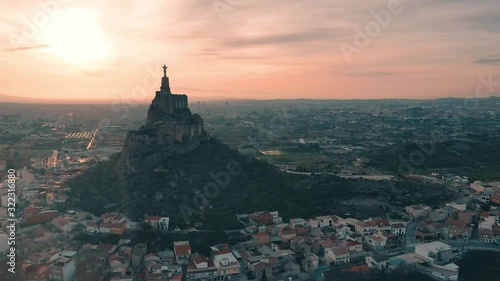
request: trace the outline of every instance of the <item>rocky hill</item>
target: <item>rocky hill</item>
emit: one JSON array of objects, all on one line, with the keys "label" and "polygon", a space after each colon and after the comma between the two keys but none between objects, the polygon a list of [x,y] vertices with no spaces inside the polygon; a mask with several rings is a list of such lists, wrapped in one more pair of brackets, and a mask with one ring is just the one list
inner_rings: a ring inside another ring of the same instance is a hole
[{"label": "rocky hill", "polygon": [[295,217],[309,217],[328,214],[348,215],[361,218],[372,216],[385,216],[389,210],[411,204],[422,203],[436,205],[457,196],[444,188],[428,185],[394,182],[369,182],[358,180],[348,180],[332,176],[315,175],[311,177],[280,172],[276,167],[257,160],[253,155],[242,155],[208,135],[203,126],[203,118],[189,111],[187,96],[171,94],[165,66],[161,86],[150,106],[146,123],[137,130],[128,133],[123,150],[108,161],[99,163],[85,173],[66,182],[71,187],[69,204],[73,207],[99,214],[108,211],[121,211],[134,220],[141,220],[148,215],[169,215],[173,224],[183,226],[194,226],[207,229],[232,229],[241,227],[234,214],[264,210],[278,210],[285,219]]},{"label": "rocky hill", "polygon": [[277,170],[273,167],[242,155],[208,135],[203,126],[203,119],[198,115],[192,114],[188,107],[187,95],[172,95],[165,67],[161,86],[150,106],[146,123],[137,130],[129,132],[124,146],[121,152],[113,156],[109,161],[100,163],[84,174],[68,182],[71,189],[70,202],[75,207],[97,213],[101,213],[108,210],[118,210],[127,214],[136,219],[141,219],[146,215],[167,215],[179,224],[190,224],[211,221],[208,225],[214,226],[213,222],[225,218],[224,228],[234,222],[236,212],[250,211],[259,205],[266,206],[269,200],[260,196],[266,193],[258,189],[271,187],[276,191],[287,186],[282,182],[276,182]]}]

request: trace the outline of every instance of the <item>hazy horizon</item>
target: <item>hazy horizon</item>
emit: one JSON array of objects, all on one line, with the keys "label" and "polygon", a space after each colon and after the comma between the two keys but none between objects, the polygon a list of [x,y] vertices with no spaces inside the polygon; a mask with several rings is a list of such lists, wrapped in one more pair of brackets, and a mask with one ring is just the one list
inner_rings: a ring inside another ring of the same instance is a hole
[{"label": "hazy horizon", "polygon": [[[458,99],[477,98],[479,99],[500,98],[498,95],[492,95],[488,97],[452,97],[420,98],[369,98],[365,99],[361,98],[360,99],[350,98],[341,99],[331,98],[277,98],[263,99],[233,98],[212,97],[204,98],[190,97],[189,101],[190,103],[201,102],[213,102],[220,103],[228,101],[241,102],[250,101],[299,101],[303,100],[310,101],[337,101],[341,102],[354,101],[367,101],[365,102],[375,101],[428,101],[448,99]],[[122,101],[110,98],[111,99],[47,99],[32,97],[17,97],[0,93],[0,104],[4,103],[21,104],[79,104],[118,105],[131,105],[132,100],[126,101]],[[153,98],[153,97],[140,100],[134,100],[134,104],[148,106]]]}]

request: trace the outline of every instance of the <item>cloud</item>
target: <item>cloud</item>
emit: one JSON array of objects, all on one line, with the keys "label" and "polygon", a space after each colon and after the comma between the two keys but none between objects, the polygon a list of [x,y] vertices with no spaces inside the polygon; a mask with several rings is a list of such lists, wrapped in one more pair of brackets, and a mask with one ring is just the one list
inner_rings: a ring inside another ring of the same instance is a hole
[{"label": "cloud", "polygon": [[361,76],[368,76],[375,77],[390,76],[395,75],[395,73],[389,72],[373,71],[371,72],[364,72],[354,73],[354,75]]},{"label": "cloud", "polygon": [[257,46],[260,45],[280,45],[294,43],[300,43],[318,41],[324,41],[332,39],[332,34],[331,30],[324,29],[322,30],[316,30],[299,32],[295,33],[277,34],[272,35],[256,36],[249,38],[241,38],[237,39],[227,40],[225,44],[232,47]]},{"label": "cloud", "polygon": [[[372,14],[386,9],[389,0],[356,1],[334,0],[220,1],[233,4],[222,21],[213,6],[214,1],[152,0],[145,4],[138,0],[110,1],[94,1],[74,0],[66,7],[91,9],[99,15],[99,26],[116,48],[111,59],[87,66],[69,65],[53,54],[45,51],[46,45],[34,45],[40,43],[50,43],[39,40],[33,41],[33,45],[13,49],[7,40],[0,40],[0,52],[18,52],[0,57],[0,74],[9,78],[9,87],[5,91],[28,96],[34,91],[63,96],[70,90],[76,95],[88,95],[88,88],[96,97],[128,91],[147,73],[146,66],[151,67],[161,75],[161,64],[172,65],[173,88],[184,86],[186,91],[205,96],[225,95],[237,97],[260,96],[285,98],[306,96],[325,98],[393,96],[432,97],[469,93],[484,67],[500,64],[500,58],[496,49],[500,42],[500,13],[497,8],[499,0],[401,0],[403,12],[391,16],[390,23],[359,52],[351,64],[347,63],[338,45],[343,42],[354,44],[357,26],[362,29],[375,18]],[[13,4],[0,2],[0,10],[5,11],[5,16],[0,21],[0,31],[7,34],[23,28],[20,16],[31,19],[40,8],[28,1],[18,1]],[[40,68],[30,70],[37,81],[34,85],[24,83],[26,72],[19,63],[21,56],[29,63],[44,64]],[[64,80],[78,75],[80,79]]]},{"label": "cloud", "polygon": [[44,44],[40,44],[38,45],[26,46],[20,47],[4,49],[8,52],[25,51],[36,49],[48,48],[50,46],[45,44]]},{"label": "cloud", "polygon": [[479,64],[500,64],[500,58],[478,58],[478,59],[474,61],[474,63]]},{"label": "cloud", "polygon": [[372,77],[381,77],[397,75],[398,73],[393,72],[381,71],[350,71],[352,72],[344,71],[340,71],[338,72],[333,72],[337,75],[355,76]]},{"label": "cloud", "polygon": [[[500,13],[498,9],[494,9],[490,8],[486,8],[478,12],[469,14],[467,13],[463,16],[459,17],[459,21],[469,27],[474,28],[480,31],[495,33],[500,33]],[[496,4],[498,5],[498,1]]]}]

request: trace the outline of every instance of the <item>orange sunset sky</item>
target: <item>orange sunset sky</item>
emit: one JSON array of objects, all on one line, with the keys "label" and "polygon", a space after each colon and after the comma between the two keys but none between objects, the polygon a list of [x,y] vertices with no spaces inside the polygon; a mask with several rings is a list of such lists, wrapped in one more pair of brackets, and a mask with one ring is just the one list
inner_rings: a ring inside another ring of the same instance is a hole
[{"label": "orange sunset sky", "polygon": [[[20,97],[120,100],[132,96],[139,101],[150,101],[159,86],[163,63],[167,65],[173,92],[187,94],[193,99],[267,99],[304,98],[329,99],[429,98],[473,96],[479,76],[493,75],[500,81],[500,11],[499,0],[349,0],[316,0],[312,1],[286,0],[263,1],[254,0],[25,0],[0,0],[0,78],[0,93]],[[368,26],[375,28],[365,45],[357,45],[353,38]],[[348,45],[357,50],[347,59],[343,50]],[[381,24],[374,22],[376,14],[391,17]]]}]

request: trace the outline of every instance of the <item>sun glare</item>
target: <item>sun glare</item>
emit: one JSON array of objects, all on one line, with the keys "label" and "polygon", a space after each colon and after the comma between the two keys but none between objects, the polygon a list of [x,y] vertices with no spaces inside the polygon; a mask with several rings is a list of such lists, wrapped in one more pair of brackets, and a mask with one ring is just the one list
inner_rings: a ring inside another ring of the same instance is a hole
[{"label": "sun glare", "polygon": [[89,10],[81,9],[73,9],[63,11],[59,14],[53,17],[42,36],[45,43],[50,46],[55,55],[63,59],[68,62],[78,64],[83,64],[96,61],[107,57],[110,52],[110,45],[104,34],[98,25],[97,15]]}]

